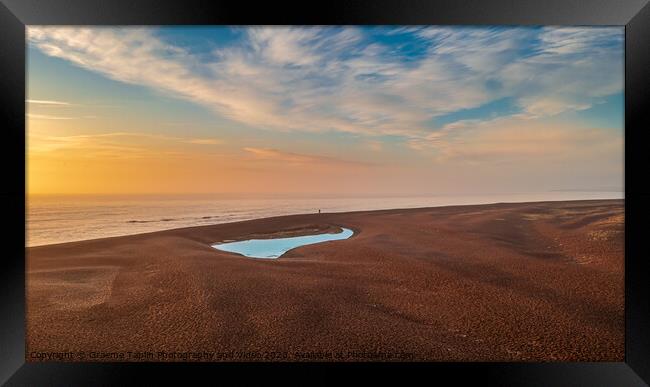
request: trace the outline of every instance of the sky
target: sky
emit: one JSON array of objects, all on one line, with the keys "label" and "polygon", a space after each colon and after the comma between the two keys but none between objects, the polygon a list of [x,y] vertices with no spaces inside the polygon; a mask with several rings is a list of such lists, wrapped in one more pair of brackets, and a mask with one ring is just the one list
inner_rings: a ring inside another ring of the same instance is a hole
[{"label": "sky", "polygon": [[380,27],[27,27],[27,194],[188,194],[192,193],[309,195],[428,195],[623,190],[624,64],[622,27]]}]

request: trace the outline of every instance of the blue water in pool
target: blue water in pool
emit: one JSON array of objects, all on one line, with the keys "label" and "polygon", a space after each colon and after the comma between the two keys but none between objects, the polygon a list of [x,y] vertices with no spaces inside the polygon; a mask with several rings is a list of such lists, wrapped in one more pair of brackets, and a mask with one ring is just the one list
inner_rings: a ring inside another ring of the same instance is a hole
[{"label": "blue water in pool", "polygon": [[289,250],[301,246],[328,241],[346,239],[353,235],[353,231],[342,227],[342,232],[334,234],[322,234],[293,237],[270,239],[253,239],[228,243],[214,244],[212,247],[219,250],[236,253],[253,258],[259,258],[274,259],[279,257]]}]

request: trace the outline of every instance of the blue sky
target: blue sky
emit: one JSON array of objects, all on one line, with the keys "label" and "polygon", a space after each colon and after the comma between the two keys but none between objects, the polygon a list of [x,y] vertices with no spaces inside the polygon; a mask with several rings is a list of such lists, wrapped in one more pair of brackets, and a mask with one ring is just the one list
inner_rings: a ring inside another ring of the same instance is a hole
[{"label": "blue sky", "polygon": [[[210,151],[235,158],[246,156],[296,160],[295,154],[320,160],[340,159],[365,165],[382,164],[426,171],[447,168],[475,168],[479,163],[487,166],[520,165],[526,151],[539,162],[534,167],[544,169],[561,162],[576,165],[580,178],[563,177],[537,184],[552,189],[569,184],[577,187],[622,186],[622,148],[610,148],[623,139],[623,27],[420,27],[378,26],[374,27],[235,27],[93,28],[51,27],[29,27],[28,92],[30,121],[39,141],[65,142],[62,137],[123,133],[190,137],[225,144]],[[567,149],[590,146],[578,155],[569,155]],[[546,153],[536,152],[535,144],[545,143]],[[589,157],[600,160],[589,170]],[[524,166],[512,176],[525,173]]]},{"label": "blue sky", "polygon": [[[355,34],[346,45],[327,54],[330,62],[363,60],[365,52],[377,48],[372,55],[376,62],[368,65],[367,71],[355,71],[355,78],[361,85],[389,83],[395,74],[389,70],[391,66],[407,68],[420,65],[430,57],[430,51],[441,51],[439,56],[450,62],[451,71],[455,70],[460,78],[468,70],[465,62],[453,60],[453,56],[492,56],[504,65],[523,62],[528,58],[543,57],[556,42],[550,43],[539,36],[546,33],[547,29],[537,27],[521,28],[494,27],[490,28],[452,27],[432,30],[427,28],[361,27],[355,29]],[[32,43],[30,47],[31,89],[48,99],[46,89],[60,94],[51,97],[67,98],[123,99],[152,100],[152,90],[145,82],[139,83],[137,79],[127,82],[111,82],[111,71],[99,71],[66,59],[66,54],[49,56],[41,52],[46,43]],[[205,63],[217,64],[223,60],[221,51],[243,51],[240,55],[253,54],[256,48],[250,46],[263,44],[274,39],[251,39],[248,28],[210,27],[168,27],[147,31],[151,37],[170,47],[182,49],[182,56],[189,56],[198,63],[190,67],[199,75]],[[485,72],[474,87],[495,94],[448,112],[430,112],[433,123],[449,123],[466,119],[491,118],[524,112],[526,107],[517,105],[526,95],[519,90],[504,90],[502,77],[506,76],[496,68]],[[557,56],[559,60],[570,61],[590,54],[590,50],[605,50],[606,58],[594,51],[594,60],[604,60],[620,67],[622,63],[622,44],[623,32],[621,28],[594,28],[581,28],[588,33],[580,41],[567,41],[566,50],[573,50]],[[617,98],[622,96],[622,74],[601,74],[603,83],[610,77],[618,81],[617,89],[591,94],[589,90],[576,90],[570,98],[589,105],[599,104],[598,109],[590,109],[591,114],[583,114],[584,118],[596,123],[611,125],[613,118],[620,114]],[[302,38],[314,41],[342,41],[346,28],[327,28],[312,36],[303,37],[310,28],[303,28],[292,36],[285,33],[275,40],[286,39],[290,44]],[[342,82],[316,70],[301,75],[301,81],[308,85],[337,88]],[[176,58],[180,53],[161,50],[155,54],[163,58]],[[295,106],[289,97],[277,103],[281,106]],[[63,83],[65,78],[77,80],[65,86],[55,84],[58,78]],[[293,64],[288,60],[280,65],[289,72]],[[176,101],[180,109],[190,112],[193,108]],[[48,76],[53,72],[44,70],[52,67],[57,71],[57,78]],[[215,77],[212,70],[205,70],[207,79]],[[564,65],[561,61],[549,64],[547,68]],[[490,44],[502,46],[490,53]],[[593,39],[589,39],[589,30],[596,30]],[[487,46],[470,47],[474,41]],[[592,82],[599,81],[598,74],[593,74]],[[94,88],[84,87],[91,82]],[[540,87],[535,82],[533,88]],[[434,38],[425,38],[428,34]]]}]

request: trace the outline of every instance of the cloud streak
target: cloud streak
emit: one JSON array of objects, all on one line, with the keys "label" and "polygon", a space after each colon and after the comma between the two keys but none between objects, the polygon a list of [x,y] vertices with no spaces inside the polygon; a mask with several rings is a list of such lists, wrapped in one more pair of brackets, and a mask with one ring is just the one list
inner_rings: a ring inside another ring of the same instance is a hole
[{"label": "cloud streak", "polygon": [[25,101],[30,104],[38,105],[53,106],[70,106],[70,103],[62,101],[44,100],[35,100],[29,99]]},{"label": "cloud streak", "polygon": [[147,133],[127,132],[112,132],[108,133],[71,135],[48,135],[40,133],[29,133],[29,153],[40,154],[62,151],[70,153],[77,152],[87,158],[100,157],[132,158],[153,157],[159,157],[163,153],[170,155],[183,155],[176,148],[177,144],[208,145],[217,145],[222,143],[219,139],[209,138],[198,138],[178,137]]},{"label": "cloud streak", "polygon": [[37,114],[27,113],[26,116],[31,119],[44,120],[71,120],[76,119],[76,117],[62,116],[53,115]]},{"label": "cloud streak", "polygon": [[313,165],[330,166],[367,167],[374,165],[373,164],[354,161],[343,160],[331,157],[316,155],[310,155],[287,152],[270,148],[246,147],[242,149],[255,157],[256,159],[266,161],[273,161],[296,166],[315,166]]}]

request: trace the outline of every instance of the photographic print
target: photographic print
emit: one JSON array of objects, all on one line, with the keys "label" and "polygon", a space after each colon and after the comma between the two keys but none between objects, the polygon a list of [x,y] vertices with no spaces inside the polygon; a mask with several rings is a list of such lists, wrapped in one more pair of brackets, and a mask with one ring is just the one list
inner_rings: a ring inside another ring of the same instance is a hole
[{"label": "photographic print", "polygon": [[222,362],[367,361],[620,362],[624,360],[624,27],[506,26],[235,26],[77,27],[29,25],[27,31],[26,108],[26,361]]}]

